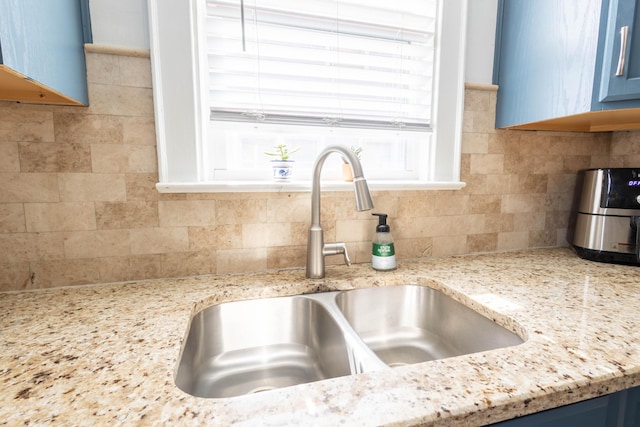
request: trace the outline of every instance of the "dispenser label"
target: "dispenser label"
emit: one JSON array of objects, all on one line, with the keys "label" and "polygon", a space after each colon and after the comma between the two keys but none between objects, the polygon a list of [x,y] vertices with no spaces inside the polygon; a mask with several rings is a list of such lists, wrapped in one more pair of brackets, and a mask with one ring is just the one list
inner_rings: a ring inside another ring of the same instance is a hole
[{"label": "dispenser label", "polygon": [[384,257],[388,257],[393,256],[395,255],[394,246],[393,244],[379,244],[373,243],[373,248],[372,252],[373,256]]}]

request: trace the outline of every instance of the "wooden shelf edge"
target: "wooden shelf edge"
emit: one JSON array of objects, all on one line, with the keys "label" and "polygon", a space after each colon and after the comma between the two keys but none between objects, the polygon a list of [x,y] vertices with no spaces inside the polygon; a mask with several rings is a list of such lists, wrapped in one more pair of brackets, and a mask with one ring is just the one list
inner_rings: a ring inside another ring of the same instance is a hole
[{"label": "wooden shelf edge", "polygon": [[603,132],[633,130],[640,130],[640,108],[634,108],[632,109],[604,110],[579,114],[560,118],[552,119],[512,126],[505,127],[506,129],[525,130],[560,131],[589,132]]},{"label": "wooden shelf edge", "polygon": [[73,106],[86,106],[81,102],[67,96],[10,68],[5,65],[0,64],[0,100],[29,103],[46,104]]}]

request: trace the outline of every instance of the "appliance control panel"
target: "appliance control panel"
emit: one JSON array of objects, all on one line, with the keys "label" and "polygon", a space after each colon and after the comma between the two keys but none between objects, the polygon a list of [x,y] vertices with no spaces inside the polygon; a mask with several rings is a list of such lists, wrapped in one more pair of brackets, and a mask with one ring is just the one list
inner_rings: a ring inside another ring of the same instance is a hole
[{"label": "appliance control panel", "polygon": [[613,168],[603,170],[602,181],[602,190],[600,208],[606,208],[631,209],[638,209],[640,206],[640,168]]}]

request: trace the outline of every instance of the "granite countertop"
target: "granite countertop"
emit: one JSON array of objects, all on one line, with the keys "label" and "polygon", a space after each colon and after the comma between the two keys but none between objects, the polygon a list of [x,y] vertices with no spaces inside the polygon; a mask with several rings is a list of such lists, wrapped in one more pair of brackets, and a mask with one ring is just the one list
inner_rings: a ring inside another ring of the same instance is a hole
[{"label": "granite countertop", "polygon": [[[137,424],[281,425],[290,424],[339,425],[391,425],[478,426],[640,385],[640,268],[579,260],[569,249],[561,248],[401,262],[395,272],[375,272],[367,265],[328,267],[325,280],[306,280],[301,268],[250,274],[157,280],[32,291],[0,293],[1,385],[0,425],[34,424],[89,425]],[[397,284],[414,283],[438,288],[520,334],[527,342],[513,347],[327,380],[229,399],[201,399],[185,394],[174,385],[174,371],[191,314],[205,306],[229,300]]]}]

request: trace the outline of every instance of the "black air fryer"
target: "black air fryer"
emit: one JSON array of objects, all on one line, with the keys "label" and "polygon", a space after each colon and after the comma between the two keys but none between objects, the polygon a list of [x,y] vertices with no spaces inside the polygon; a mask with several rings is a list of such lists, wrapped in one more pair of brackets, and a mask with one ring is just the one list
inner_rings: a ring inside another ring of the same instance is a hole
[{"label": "black air fryer", "polygon": [[640,234],[638,230],[640,222],[640,168],[609,168],[607,169],[590,169],[579,172],[574,205],[568,237],[569,242],[580,257],[596,261],[640,265]]}]

